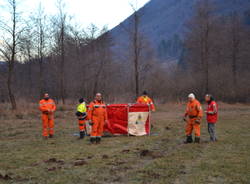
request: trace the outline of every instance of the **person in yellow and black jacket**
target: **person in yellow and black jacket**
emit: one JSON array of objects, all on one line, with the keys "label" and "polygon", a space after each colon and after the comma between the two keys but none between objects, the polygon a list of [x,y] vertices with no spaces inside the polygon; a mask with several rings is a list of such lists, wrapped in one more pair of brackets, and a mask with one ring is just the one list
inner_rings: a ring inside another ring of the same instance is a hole
[{"label": "person in yellow and black jacket", "polygon": [[83,98],[79,99],[79,104],[77,106],[77,110],[76,115],[78,119],[79,128],[80,134],[79,132],[80,136],[79,138],[82,139],[85,137],[85,125],[87,114],[87,109],[86,104]]}]

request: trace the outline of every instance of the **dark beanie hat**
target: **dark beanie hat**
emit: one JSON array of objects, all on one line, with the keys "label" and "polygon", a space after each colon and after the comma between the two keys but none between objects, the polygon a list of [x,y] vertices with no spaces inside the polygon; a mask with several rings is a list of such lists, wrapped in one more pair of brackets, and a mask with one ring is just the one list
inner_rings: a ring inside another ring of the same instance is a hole
[{"label": "dark beanie hat", "polygon": [[83,103],[84,101],[83,97],[82,99],[81,97],[79,100],[79,103]]}]

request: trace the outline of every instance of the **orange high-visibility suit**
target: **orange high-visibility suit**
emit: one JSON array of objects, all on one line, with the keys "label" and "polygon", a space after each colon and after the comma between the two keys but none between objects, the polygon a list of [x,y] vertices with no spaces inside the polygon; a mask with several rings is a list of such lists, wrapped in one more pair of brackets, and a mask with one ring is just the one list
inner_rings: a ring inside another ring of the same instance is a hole
[{"label": "orange high-visibility suit", "polygon": [[137,103],[141,104],[145,104],[150,105],[151,110],[154,111],[155,111],[155,107],[152,99],[147,96],[140,96],[139,98],[138,96]]},{"label": "orange high-visibility suit", "polygon": [[99,101],[95,100],[94,101],[90,103],[88,110],[88,119],[92,121],[93,125],[92,124],[91,138],[101,138],[102,134],[103,134],[103,130],[105,121],[107,121],[107,116],[106,105],[103,101]]},{"label": "orange high-visibility suit", "polygon": [[43,125],[43,135],[44,137],[48,137],[48,135],[49,135],[53,136],[54,132],[54,113],[56,109],[56,106],[53,100],[51,99],[47,99],[49,100],[42,99],[41,101],[40,99],[39,106],[40,104],[39,108],[42,113],[42,117],[41,117]]},{"label": "orange high-visibility suit", "polygon": [[202,108],[200,102],[198,100],[194,99],[193,101],[189,102],[188,103],[186,108],[185,117],[188,116],[189,118],[187,119],[186,128],[186,134],[187,136],[191,136],[192,134],[193,129],[194,129],[196,138],[197,137],[200,137],[200,124],[202,117],[203,113],[202,112]]}]

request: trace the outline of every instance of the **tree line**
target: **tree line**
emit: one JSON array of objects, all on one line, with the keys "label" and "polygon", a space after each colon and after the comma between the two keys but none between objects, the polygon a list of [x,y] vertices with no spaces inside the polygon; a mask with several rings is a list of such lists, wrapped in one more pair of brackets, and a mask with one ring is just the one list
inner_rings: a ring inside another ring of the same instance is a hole
[{"label": "tree line", "polygon": [[24,20],[18,6],[20,1],[14,0],[7,0],[7,8],[11,20],[0,19],[1,33],[0,55],[5,64],[0,64],[0,101],[5,102],[11,102],[13,110],[17,108],[17,99],[24,99],[30,102],[38,101],[44,92],[49,92],[57,102],[65,103],[83,96],[87,99],[91,99],[96,92],[102,92],[108,102],[124,102],[133,101],[143,90],[147,90],[158,102],[177,101],[183,100],[189,92],[195,92],[199,98],[206,93],[211,93],[221,101],[232,102],[249,102],[250,82],[250,60],[250,28],[248,20],[250,13],[245,15],[235,12],[225,15],[221,15],[216,12],[216,6],[207,0],[199,1],[195,8],[194,16],[187,22],[184,37],[181,58],[172,62],[160,63],[147,38],[140,30],[140,15],[133,5],[133,13],[131,24],[124,26],[130,40],[118,52],[111,34],[105,26],[100,29],[94,25],[84,28],[77,24],[72,23],[72,17],[66,12],[64,0],[57,0],[57,13],[53,16],[47,16],[41,4],[29,17]]}]

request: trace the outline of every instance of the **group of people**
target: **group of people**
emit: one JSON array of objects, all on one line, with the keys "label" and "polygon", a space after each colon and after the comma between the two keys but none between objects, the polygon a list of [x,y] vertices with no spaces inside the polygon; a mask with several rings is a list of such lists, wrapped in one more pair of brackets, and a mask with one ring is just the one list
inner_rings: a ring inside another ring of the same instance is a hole
[{"label": "group of people", "polygon": [[[183,119],[186,123],[186,130],[185,128],[186,136],[186,141],[183,143],[192,143],[193,141],[192,135],[193,129],[195,133],[194,143],[199,143],[200,141],[200,126],[203,114],[202,107],[200,103],[195,97],[196,96],[192,93],[188,95],[188,101],[185,113]],[[216,135],[215,132],[215,125],[217,121],[218,117],[218,106],[211,94],[207,94],[206,96],[205,94],[205,100],[207,103],[207,108],[205,112],[206,114],[206,118],[208,126],[208,130],[210,137],[210,141],[214,142],[217,141]]]},{"label": "group of people", "polygon": [[[79,103],[77,106],[77,110],[76,115],[78,119],[79,131],[79,139],[84,139],[86,132],[86,121],[91,126],[90,143],[94,144],[98,144],[101,142],[104,126],[108,121],[108,117],[107,113],[106,104],[103,100],[101,93],[97,93],[94,100],[87,106],[87,105],[83,98],[79,99]],[[188,101],[185,113],[183,119],[186,123],[186,139],[185,143],[193,143],[192,133],[194,129],[195,135],[194,142],[199,144],[200,140],[200,126],[203,114],[202,108],[200,102],[196,99],[194,94],[192,93],[188,95]],[[45,139],[49,138],[53,138],[54,132],[54,113],[56,109],[55,102],[50,98],[48,93],[44,93],[44,97],[39,104],[39,108],[42,113],[43,131],[43,136]],[[207,109],[205,112],[207,116],[208,130],[210,137],[210,141],[217,141],[215,133],[215,123],[217,122],[218,114],[218,106],[211,94],[207,94],[205,97],[207,104]],[[136,103],[149,105],[151,111],[155,112],[155,106],[152,99],[148,96],[145,90],[142,95],[137,99]]]},{"label": "group of people", "polygon": [[[88,120],[88,124],[91,125],[90,143],[95,144],[100,144],[102,135],[105,123],[107,123],[108,119],[106,107],[106,103],[103,101],[101,93],[97,93],[94,100],[87,107],[86,103],[83,98],[79,99],[79,103],[77,106],[77,110],[76,115],[78,119],[79,131],[79,138],[82,139],[85,137],[86,127],[86,123]],[[42,113],[43,131],[43,136],[45,139],[53,137],[54,133],[54,113],[56,109],[55,102],[50,98],[48,93],[46,93],[43,98],[40,102],[40,106],[39,108]],[[147,96],[147,92],[145,90],[142,95],[137,99],[137,103],[142,104],[148,104],[151,110],[155,112],[155,107],[152,99]]]}]

